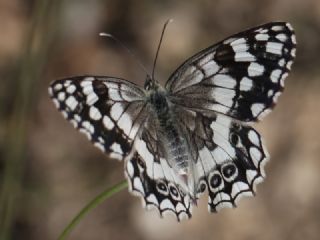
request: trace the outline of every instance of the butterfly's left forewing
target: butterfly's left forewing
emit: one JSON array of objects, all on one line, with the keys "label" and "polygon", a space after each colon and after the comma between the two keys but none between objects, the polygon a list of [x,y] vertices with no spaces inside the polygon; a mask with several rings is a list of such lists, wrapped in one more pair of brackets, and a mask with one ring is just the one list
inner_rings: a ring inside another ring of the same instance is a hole
[{"label": "butterfly's left forewing", "polygon": [[56,106],[66,119],[71,122],[76,129],[85,134],[92,143],[110,157],[122,160],[132,151],[133,142],[140,128],[142,127],[147,115],[145,109],[144,92],[137,86],[125,80],[116,78],[106,77],[80,76],[54,81],[49,88],[49,93]]}]

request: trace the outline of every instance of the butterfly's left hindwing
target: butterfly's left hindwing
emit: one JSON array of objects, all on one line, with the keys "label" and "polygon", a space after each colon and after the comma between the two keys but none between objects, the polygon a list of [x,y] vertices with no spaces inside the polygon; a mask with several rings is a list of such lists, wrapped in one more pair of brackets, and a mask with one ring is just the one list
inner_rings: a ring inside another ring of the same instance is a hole
[{"label": "butterfly's left hindwing", "polygon": [[[165,177],[164,171],[168,171],[168,169],[164,169],[158,164],[160,168],[157,170],[162,172],[163,176],[156,179],[154,175],[149,176],[148,172],[152,169],[147,170],[149,166],[145,163],[151,159],[145,160],[137,151],[133,157],[126,162],[126,175],[129,182],[129,190],[136,194],[142,198],[143,204],[148,210],[154,208],[158,209],[161,216],[167,213],[171,213],[175,215],[178,221],[187,218],[191,218],[191,213],[192,205],[187,194],[183,191],[178,183],[173,180],[170,180]],[[146,148],[144,151],[148,151]]]},{"label": "butterfly's left hindwing", "polygon": [[146,117],[145,105],[143,100],[144,98],[144,92],[137,86],[125,80],[107,77],[90,77],[84,76],[82,77],[76,77],[59,80],[52,83],[49,89],[49,93],[56,106],[66,119],[71,122],[76,129],[85,134],[94,145],[111,157],[121,160],[127,156],[131,152],[133,141],[136,136]]},{"label": "butterfly's left hindwing", "polygon": [[191,217],[191,211],[192,205],[190,201],[190,196],[182,188],[181,181],[169,163],[164,149],[164,140],[161,136],[161,129],[159,129],[152,112],[150,112],[150,116],[145,124],[144,128],[139,137],[135,141],[135,146],[136,152],[132,159],[128,160],[126,164],[126,175],[130,184],[129,189],[141,197],[144,204],[148,209],[153,207],[159,210],[161,216],[167,213],[173,213],[179,221],[182,219]]}]

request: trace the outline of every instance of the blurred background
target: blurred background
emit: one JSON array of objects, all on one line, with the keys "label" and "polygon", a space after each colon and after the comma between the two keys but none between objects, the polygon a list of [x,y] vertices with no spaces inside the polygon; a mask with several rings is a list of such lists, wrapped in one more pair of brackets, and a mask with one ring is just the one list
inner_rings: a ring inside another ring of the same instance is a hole
[{"label": "blurred background", "polygon": [[86,137],[74,130],[71,124],[65,121],[49,99],[46,89],[52,80],[69,76],[86,74],[115,76],[125,78],[142,85],[146,75],[118,44],[109,39],[99,37],[98,33],[104,31],[114,34],[129,47],[147,68],[151,68],[163,24],[169,17],[176,20],[168,26],[158,61],[156,76],[164,83],[168,77],[184,60],[200,50],[236,32],[267,22],[281,20],[290,22],[296,30],[298,46],[296,61],[286,83],[286,89],[273,113],[255,127],[264,135],[272,160],[266,166],[267,180],[259,185],[257,197],[242,200],[238,208],[224,210],[217,214],[207,214],[206,196],[202,199],[191,220],[178,223],[172,218],[159,219],[157,212],[147,212],[141,206],[140,200],[124,190],[106,201],[84,218],[71,234],[69,239],[89,240],[112,239],[217,239],[221,240],[264,239],[319,239],[320,233],[320,136],[320,67],[320,4],[319,0],[239,1],[235,0],[159,1],[47,0],[0,0],[0,225],[0,240],[23,239],[56,239],[63,229],[85,204],[102,191],[124,179],[123,163],[109,159],[90,144]]}]

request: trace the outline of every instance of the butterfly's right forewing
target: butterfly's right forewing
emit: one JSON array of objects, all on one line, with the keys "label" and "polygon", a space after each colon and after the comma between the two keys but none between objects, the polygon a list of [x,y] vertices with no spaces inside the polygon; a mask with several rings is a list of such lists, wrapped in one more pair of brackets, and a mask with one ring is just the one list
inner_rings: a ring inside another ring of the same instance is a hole
[{"label": "butterfly's right forewing", "polygon": [[171,101],[176,104],[198,110],[218,112],[244,122],[253,122],[262,119],[271,109],[276,103],[284,88],[284,81],[288,74],[295,58],[296,46],[296,40],[294,31],[289,23],[281,22],[272,22],[236,34],[200,52],[183,63],[171,76],[165,86],[171,94]]}]

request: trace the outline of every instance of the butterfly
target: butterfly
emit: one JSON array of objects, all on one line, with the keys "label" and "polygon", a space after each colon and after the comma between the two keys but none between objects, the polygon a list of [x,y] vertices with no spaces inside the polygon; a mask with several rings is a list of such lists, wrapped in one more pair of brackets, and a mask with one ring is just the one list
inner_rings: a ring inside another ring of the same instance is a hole
[{"label": "butterfly", "polygon": [[203,193],[208,192],[208,208],[210,212],[216,212],[223,208],[237,206],[239,200],[244,196],[251,196],[255,194],[257,184],[263,181],[265,176],[264,165],[270,159],[260,135],[251,125],[261,119],[270,112],[275,105],[284,88],[284,81],[288,74],[296,54],[296,40],[293,28],[287,22],[271,22],[233,35],[199,52],[184,62],[169,78],[163,87],[153,76],[148,75],[143,88],[133,83],[123,79],[105,76],[83,76],[71,77],[54,81],[49,88],[49,93],[55,105],[67,120],[71,122],[76,129],[85,134],[92,143],[109,157],[123,161],[125,172],[131,192],[141,197],[146,208],[157,208],[161,215],[172,212],[179,220],[191,217],[192,208]]}]

